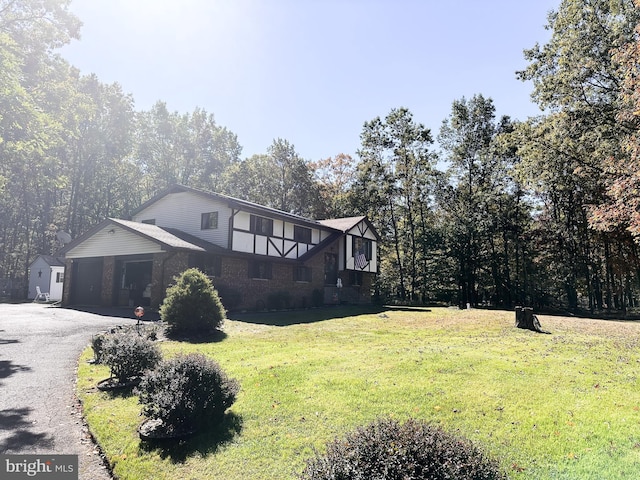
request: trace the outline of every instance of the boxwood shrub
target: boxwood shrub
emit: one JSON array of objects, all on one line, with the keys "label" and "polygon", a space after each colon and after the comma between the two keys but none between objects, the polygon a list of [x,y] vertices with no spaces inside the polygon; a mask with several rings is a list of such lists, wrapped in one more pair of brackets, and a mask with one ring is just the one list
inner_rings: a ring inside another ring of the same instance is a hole
[{"label": "boxwood shrub", "polygon": [[161,358],[160,350],[156,343],[145,337],[129,332],[117,332],[115,333],[103,334],[100,351],[100,362],[110,367],[111,375],[123,383],[133,378],[141,376],[145,370],[154,368]]},{"label": "boxwood shrub", "polygon": [[417,420],[408,420],[404,425],[389,419],[380,419],[365,427],[358,428],[342,439],[336,439],[329,443],[325,455],[318,454],[308,461],[305,469],[299,478],[303,480],[484,480],[507,479],[496,462],[490,459],[469,441],[446,432],[440,428]]},{"label": "boxwood shrub", "polygon": [[181,354],[161,361],[154,370],[146,373],[136,391],[143,408],[142,414],[149,419],[161,421],[164,429],[169,433],[194,432],[204,427],[221,422],[227,409],[234,403],[240,388],[238,381],[229,378],[217,362],[200,353]]}]

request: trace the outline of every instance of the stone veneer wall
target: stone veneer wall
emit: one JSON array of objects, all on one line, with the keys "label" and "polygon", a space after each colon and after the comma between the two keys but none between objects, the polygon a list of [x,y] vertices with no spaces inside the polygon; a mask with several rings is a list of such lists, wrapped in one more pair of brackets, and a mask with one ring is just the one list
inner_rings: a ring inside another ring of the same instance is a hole
[{"label": "stone veneer wall", "polygon": [[109,306],[114,304],[116,299],[114,292],[114,290],[115,257],[111,256],[103,257],[102,287],[101,296],[101,302],[102,306]]},{"label": "stone veneer wall", "polygon": [[309,307],[313,305],[314,290],[318,290],[321,294],[324,287],[324,251],[331,251],[331,245],[306,262],[305,266],[311,268],[311,282],[294,281],[294,266],[299,265],[292,262],[280,262],[276,259],[272,260],[272,279],[255,279],[249,277],[249,259],[238,257],[222,257],[221,276],[213,279],[214,286],[221,291],[223,303],[225,299],[225,293],[234,300],[233,310],[258,310],[270,307],[269,296],[281,294],[289,298],[289,307],[294,308]]},{"label": "stone veneer wall", "polygon": [[158,308],[164,299],[167,287],[173,283],[173,277],[179,274],[187,269],[189,264],[188,261],[190,255],[186,252],[171,252],[165,253],[154,254],[153,259],[151,286],[151,293],[150,304],[151,308]]},{"label": "stone veneer wall", "polygon": [[71,290],[71,284],[73,276],[73,261],[70,259],[65,259],[65,272],[63,280],[63,292],[61,305],[65,306],[70,304]]}]

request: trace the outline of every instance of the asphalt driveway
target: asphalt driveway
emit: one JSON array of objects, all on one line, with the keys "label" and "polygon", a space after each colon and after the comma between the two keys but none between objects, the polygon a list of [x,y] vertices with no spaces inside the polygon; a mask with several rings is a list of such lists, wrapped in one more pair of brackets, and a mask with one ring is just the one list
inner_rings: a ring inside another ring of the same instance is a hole
[{"label": "asphalt driveway", "polygon": [[79,479],[97,480],[110,478],[84,425],[74,389],[78,355],[90,342],[92,335],[113,326],[134,323],[133,312],[123,310],[99,311],[95,313],[32,303],[19,304],[0,304],[0,454],[70,454],[79,456]]}]

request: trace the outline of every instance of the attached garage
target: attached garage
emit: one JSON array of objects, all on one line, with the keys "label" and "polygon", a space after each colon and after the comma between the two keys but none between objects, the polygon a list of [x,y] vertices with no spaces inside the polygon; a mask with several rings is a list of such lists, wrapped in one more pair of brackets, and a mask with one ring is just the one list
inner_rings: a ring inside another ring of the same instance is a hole
[{"label": "attached garage", "polygon": [[71,293],[71,303],[77,305],[101,305],[101,300],[103,269],[103,263],[102,258],[84,258],[73,262],[72,266],[71,275],[75,279]]},{"label": "attached garage", "polygon": [[187,268],[190,255],[206,253],[210,250],[220,251],[220,247],[171,229],[163,229],[154,225],[115,219],[108,219],[86,234],[67,245],[63,250],[69,275],[65,276],[63,304],[70,305],[132,306],[137,305],[157,307],[161,301],[167,286],[175,274]]}]

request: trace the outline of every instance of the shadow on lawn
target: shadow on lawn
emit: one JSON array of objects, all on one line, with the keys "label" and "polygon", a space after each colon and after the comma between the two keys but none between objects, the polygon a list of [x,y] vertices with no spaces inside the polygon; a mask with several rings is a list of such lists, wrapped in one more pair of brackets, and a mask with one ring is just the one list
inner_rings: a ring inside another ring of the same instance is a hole
[{"label": "shadow on lawn", "polygon": [[389,306],[375,305],[341,305],[337,306],[299,310],[290,310],[267,312],[235,313],[228,313],[229,320],[238,321],[247,323],[276,326],[287,326],[319,322],[333,319],[349,317],[361,315],[382,314],[386,312],[399,311],[423,311],[428,312],[430,309],[423,307]]},{"label": "shadow on lawn", "polygon": [[338,305],[340,306],[307,309],[301,310],[289,310],[262,312],[234,313],[230,312],[228,315],[229,320],[238,321],[247,323],[276,326],[287,326],[319,322],[333,319],[359,315],[380,313],[386,311],[386,307],[370,305],[361,306],[353,305]]},{"label": "shadow on lawn", "polygon": [[223,421],[219,424],[200,434],[188,438],[177,440],[167,440],[145,441],[141,442],[140,447],[141,451],[147,453],[153,452],[157,453],[164,459],[168,458],[174,463],[182,463],[192,454],[197,453],[202,456],[213,454],[223,445],[233,440],[242,430],[242,417],[232,412],[226,412]]}]

